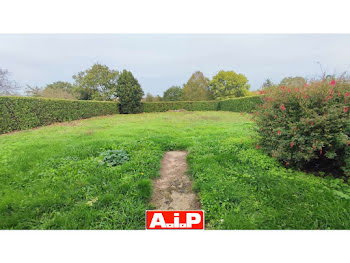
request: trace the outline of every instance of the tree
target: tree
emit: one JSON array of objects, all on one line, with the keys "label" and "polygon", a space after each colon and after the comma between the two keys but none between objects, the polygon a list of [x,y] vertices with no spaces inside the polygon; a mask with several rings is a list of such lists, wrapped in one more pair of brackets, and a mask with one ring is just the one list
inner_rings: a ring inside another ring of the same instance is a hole
[{"label": "tree", "polygon": [[71,83],[67,82],[58,81],[51,84],[48,84],[45,88],[41,93],[42,98],[43,97],[52,98],[71,99],[76,99],[80,96],[79,95],[76,90],[76,89]]},{"label": "tree", "polygon": [[41,91],[41,97],[50,98],[68,99],[77,99],[76,94],[69,92],[63,89],[48,88],[48,87]]},{"label": "tree", "polygon": [[244,74],[238,74],[233,71],[225,71],[221,70],[215,75],[210,83],[210,90],[213,95],[215,99],[220,99],[234,97],[242,97],[247,95],[250,87],[248,80]]},{"label": "tree", "polygon": [[35,97],[42,97],[42,93],[43,89],[38,87],[39,86],[33,86],[27,85],[26,89],[25,91],[28,96]]},{"label": "tree", "polygon": [[79,98],[85,100],[112,100],[116,89],[119,72],[115,70],[110,70],[107,65],[103,65],[96,63],[92,67],[73,76],[77,92],[80,94]]},{"label": "tree", "polygon": [[280,83],[281,86],[303,86],[308,82],[302,77],[296,76],[298,77],[285,77]]},{"label": "tree", "polygon": [[164,101],[178,101],[182,100],[183,93],[183,89],[181,87],[177,86],[172,86],[164,92],[163,97]]},{"label": "tree", "polygon": [[147,102],[153,102],[154,100],[154,98],[151,93],[147,93],[145,100]]},{"label": "tree", "polygon": [[153,98],[153,102],[158,102],[163,101],[163,98],[160,96],[158,95]]},{"label": "tree", "polygon": [[74,87],[71,83],[67,82],[60,81],[56,81],[51,84],[49,84],[44,88],[46,89],[50,89],[61,90],[65,91],[69,93],[73,93]]},{"label": "tree", "polygon": [[198,71],[194,73],[193,73],[189,80],[188,81],[184,86],[183,91],[183,99],[189,101],[203,101],[208,100],[210,99],[209,84],[209,79],[208,79],[204,76],[202,72]]},{"label": "tree", "polygon": [[10,74],[8,70],[0,68],[0,95],[14,95],[18,89],[19,87],[15,81],[9,79]]},{"label": "tree", "polygon": [[268,77],[263,84],[261,88],[261,89],[265,89],[273,86],[274,85],[270,79]]},{"label": "tree", "polygon": [[120,113],[137,113],[141,111],[141,100],[144,94],[143,90],[142,90],[140,85],[137,80],[130,71],[124,70],[119,76],[119,77],[115,91],[115,95],[118,99],[120,107]]},{"label": "tree", "polygon": [[68,99],[77,99],[79,95],[80,94],[77,94],[72,84],[68,82],[67,82],[58,81],[51,84],[48,84],[44,89],[40,88],[37,86],[31,86],[27,85],[27,87],[26,92],[28,96],[37,97],[53,98]]}]

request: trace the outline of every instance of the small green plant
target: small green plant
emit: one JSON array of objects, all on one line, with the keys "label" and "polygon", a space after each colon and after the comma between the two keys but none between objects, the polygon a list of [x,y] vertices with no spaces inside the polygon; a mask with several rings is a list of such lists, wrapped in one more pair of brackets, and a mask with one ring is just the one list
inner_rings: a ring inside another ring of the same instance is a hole
[{"label": "small green plant", "polygon": [[107,151],[102,153],[101,155],[103,158],[103,163],[108,165],[111,166],[115,166],[120,165],[128,161],[129,161],[129,157],[128,153],[124,150],[123,149],[119,150],[107,150]]}]

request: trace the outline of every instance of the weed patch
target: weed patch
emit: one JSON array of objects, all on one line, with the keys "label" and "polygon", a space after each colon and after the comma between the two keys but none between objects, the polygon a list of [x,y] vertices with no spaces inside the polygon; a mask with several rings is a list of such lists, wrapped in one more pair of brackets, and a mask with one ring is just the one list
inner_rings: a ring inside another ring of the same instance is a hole
[{"label": "weed patch", "polygon": [[129,156],[125,150],[121,149],[122,150],[108,150],[105,152],[101,153],[102,158],[103,156],[102,163],[105,164],[106,164],[110,166],[115,166],[120,165],[128,161],[129,161]]}]

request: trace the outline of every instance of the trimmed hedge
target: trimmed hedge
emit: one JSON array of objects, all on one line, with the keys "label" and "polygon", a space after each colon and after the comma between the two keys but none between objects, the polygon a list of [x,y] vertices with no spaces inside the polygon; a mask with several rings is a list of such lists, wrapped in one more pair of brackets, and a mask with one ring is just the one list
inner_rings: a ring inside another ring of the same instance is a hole
[{"label": "trimmed hedge", "polygon": [[[57,122],[69,121],[97,116],[113,114],[119,114],[119,109],[118,103],[114,102],[89,101],[75,100],[52,99],[44,98],[20,97],[0,97],[0,134],[17,130],[22,130],[51,124]],[[251,112],[261,101],[260,96],[247,97],[232,99],[221,101],[189,101],[167,102],[148,102],[142,103],[142,112],[163,112],[171,110],[177,110],[184,109],[190,111],[218,111],[216,110],[239,112]]]},{"label": "trimmed hedge", "polygon": [[119,113],[118,104],[114,102],[107,102],[72,100],[51,99],[41,98],[19,97],[0,97],[0,134],[17,130],[27,129],[51,124],[57,122],[61,122],[87,118],[95,116],[114,114]]},{"label": "trimmed hedge", "polygon": [[184,109],[190,111],[219,111],[246,112],[251,112],[256,109],[257,105],[262,104],[261,96],[250,96],[248,97],[236,98],[219,101],[189,101],[167,102],[147,102],[143,103],[142,108],[142,112],[162,112],[170,110],[175,110]]},{"label": "trimmed hedge", "polygon": [[171,110],[175,110],[184,109],[190,111],[216,111],[218,107],[218,101],[180,101],[176,102],[147,102],[143,103],[142,107],[142,111],[145,112],[163,112]]},{"label": "trimmed hedge", "polygon": [[256,106],[262,103],[261,96],[250,96],[248,97],[236,98],[219,101],[218,110],[224,111],[241,112],[252,112],[255,108],[256,110]]}]

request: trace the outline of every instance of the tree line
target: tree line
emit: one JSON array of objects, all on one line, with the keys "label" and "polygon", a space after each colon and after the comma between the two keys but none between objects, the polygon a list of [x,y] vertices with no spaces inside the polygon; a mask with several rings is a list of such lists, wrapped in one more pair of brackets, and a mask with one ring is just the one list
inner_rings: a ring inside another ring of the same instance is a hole
[{"label": "tree line", "polygon": [[[72,76],[73,83],[62,81],[57,81],[47,85],[43,88],[36,86],[26,86],[26,92],[27,96],[69,99],[109,101],[114,100],[120,100],[119,96],[122,92],[118,87],[127,74],[129,79],[130,83],[123,82],[126,87],[132,87],[137,81],[131,72],[125,70],[121,72],[109,68],[108,66],[97,63],[91,67]],[[193,101],[202,101],[244,96],[248,95],[250,86],[246,77],[242,74],[238,74],[233,71],[225,71],[221,70],[211,80],[204,76],[203,72],[197,71],[192,74],[188,81],[181,86],[173,86],[167,89],[162,96],[153,96],[149,92],[143,100],[146,101],[178,101],[182,100]],[[0,77],[7,77],[2,81],[4,84],[3,95],[11,95],[10,89],[18,86],[8,80],[9,71],[1,70]],[[140,91],[139,95],[145,95]]]},{"label": "tree line", "polygon": [[[164,91],[163,96],[154,96],[149,93],[144,97],[144,93],[140,85],[131,72],[126,70],[120,71],[112,69],[105,65],[95,63],[91,67],[72,76],[73,83],[61,81],[57,81],[47,85],[43,88],[35,86],[26,86],[26,92],[27,96],[68,99],[108,101],[118,101],[123,105],[133,105],[128,109],[123,109],[127,112],[137,111],[141,104],[142,100],[147,102],[168,101],[197,101],[218,100],[230,98],[247,96],[253,93],[249,91],[250,87],[246,76],[232,71],[227,71],[221,70],[211,79],[207,78],[202,72],[198,71],[192,74],[186,83],[181,86],[173,86]],[[0,95],[14,95],[19,88],[19,85],[10,79],[10,73],[6,70],[0,68]],[[307,82],[303,77],[285,77],[278,85],[303,84]],[[275,85],[269,78],[263,84],[261,88],[262,90],[271,86]]]},{"label": "tree line", "polygon": [[203,101],[224,99],[226,98],[241,97],[249,95],[250,86],[247,77],[242,74],[238,74],[233,71],[225,71],[221,70],[210,80],[209,78],[205,77],[203,73],[199,71],[194,72],[187,82],[181,86],[173,86],[169,88],[164,92],[163,97],[158,96],[154,97],[149,93],[147,95],[145,101],[149,102],[164,101]]},{"label": "tree line", "polygon": [[[120,113],[136,113],[141,111],[141,100],[144,94],[143,90],[137,80],[130,71],[124,70],[121,72],[114,70],[110,70],[107,66],[99,64],[94,64],[92,67],[73,76],[74,83],[59,81],[49,84],[44,88],[40,88],[36,86],[27,86],[26,92],[28,96],[52,98],[107,101],[118,100]],[[15,95],[18,88],[18,86],[15,82],[10,80],[8,71],[0,69],[0,95]]]}]

